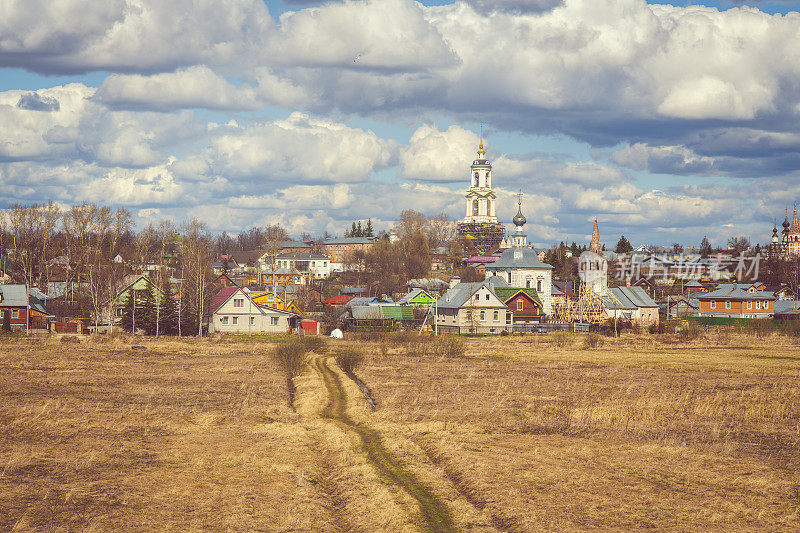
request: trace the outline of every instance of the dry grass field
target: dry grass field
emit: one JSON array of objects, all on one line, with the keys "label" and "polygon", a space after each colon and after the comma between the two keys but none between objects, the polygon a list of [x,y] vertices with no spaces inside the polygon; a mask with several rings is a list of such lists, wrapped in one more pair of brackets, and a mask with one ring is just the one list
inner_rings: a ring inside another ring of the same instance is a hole
[{"label": "dry grass field", "polygon": [[[690,341],[673,336],[630,335],[586,350],[582,336],[536,335],[468,339],[464,356],[410,355],[402,342],[377,342],[365,338],[333,342],[304,353],[307,363],[293,380],[294,402],[290,405],[285,369],[275,361],[273,343],[237,338],[203,340],[87,339],[79,343],[48,339],[0,338],[0,530],[50,530],[475,531],[516,531],[614,529],[795,531],[800,529],[800,345],[783,336],[754,337],[710,332]],[[378,407],[373,412],[357,384],[337,366],[333,350],[361,349],[368,355],[354,371],[369,389]]]}]

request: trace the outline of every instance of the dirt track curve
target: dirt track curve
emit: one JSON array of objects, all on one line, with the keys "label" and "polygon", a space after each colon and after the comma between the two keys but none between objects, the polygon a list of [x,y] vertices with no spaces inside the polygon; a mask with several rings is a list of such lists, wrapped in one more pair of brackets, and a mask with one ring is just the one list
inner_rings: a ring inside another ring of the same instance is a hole
[{"label": "dirt track curve", "polygon": [[329,357],[321,356],[313,359],[310,365],[322,378],[328,393],[328,402],[322,413],[323,417],[341,424],[359,435],[365,453],[369,460],[387,480],[403,489],[417,501],[424,522],[422,526],[429,531],[438,532],[447,532],[457,530],[445,503],[439,499],[395,458],[384,446],[379,432],[364,425],[353,421],[346,413],[347,396],[338,374],[328,366]]}]

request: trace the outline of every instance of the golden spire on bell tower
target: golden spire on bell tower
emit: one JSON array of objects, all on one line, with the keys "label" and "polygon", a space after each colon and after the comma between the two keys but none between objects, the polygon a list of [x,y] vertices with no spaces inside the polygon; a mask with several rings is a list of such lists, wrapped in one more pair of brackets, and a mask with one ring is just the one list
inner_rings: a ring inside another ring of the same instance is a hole
[{"label": "golden spire on bell tower", "polygon": [[[481,155],[481,156],[485,154],[484,145],[483,147],[482,128],[482,124],[481,122],[480,129],[480,140],[478,154]],[[480,158],[483,159],[482,157]]]}]

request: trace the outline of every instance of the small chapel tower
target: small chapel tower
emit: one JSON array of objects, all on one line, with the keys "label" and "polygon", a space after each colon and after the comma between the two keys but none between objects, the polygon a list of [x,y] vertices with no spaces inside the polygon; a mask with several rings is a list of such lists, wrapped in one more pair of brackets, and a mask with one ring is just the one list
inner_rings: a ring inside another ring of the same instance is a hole
[{"label": "small chapel tower", "polygon": [[485,157],[482,134],[482,124],[481,126],[480,142],[476,160],[471,164],[470,183],[466,196],[466,213],[463,223],[485,223],[496,224],[495,204],[496,196],[492,189],[491,180],[491,174],[492,168],[490,163]]},{"label": "small chapel tower", "polygon": [[518,212],[513,219],[513,222],[517,229],[512,237],[512,246],[517,247],[527,247],[527,235],[524,233],[523,228],[527,221],[521,211],[521,202],[522,194],[520,190],[518,197]]}]

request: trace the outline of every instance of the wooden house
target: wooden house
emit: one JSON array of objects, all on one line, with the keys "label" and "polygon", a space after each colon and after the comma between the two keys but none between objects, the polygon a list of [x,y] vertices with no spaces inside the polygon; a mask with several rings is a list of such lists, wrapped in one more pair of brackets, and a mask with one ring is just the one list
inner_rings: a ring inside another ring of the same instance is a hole
[{"label": "wooden house", "polygon": [[398,300],[397,303],[401,305],[416,307],[429,307],[435,300],[428,292],[421,288],[414,288],[407,294]]},{"label": "wooden house", "polygon": [[508,308],[513,314],[513,324],[526,324],[543,321],[545,317],[542,304],[535,289],[519,288],[502,288],[498,287],[493,290],[497,296]]},{"label": "wooden house", "polygon": [[497,284],[499,278],[493,277],[480,282],[468,282],[455,284],[441,297],[435,302],[435,324],[440,332],[460,334],[480,333],[499,333],[503,331],[511,331],[513,327],[513,313],[494,292],[494,288]]},{"label": "wooden house", "polygon": [[48,314],[41,299],[32,294],[35,289],[27,290],[25,285],[17,284],[0,285],[0,327],[8,314],[12,329],[23,329],[27,328],[38,329],[43,329],[47,327]]},{"label": "wooden house", "polygon": [[728,283],[719,285],[715,291],[704,293],[700,293],[696,295],[699,302],[699,316],[704,317],[757,318],[771,318],[774,314],[774,303],[777,299],[773,293],[765,290],[766,286],[762,283],[757,282],[750,284]]}]

